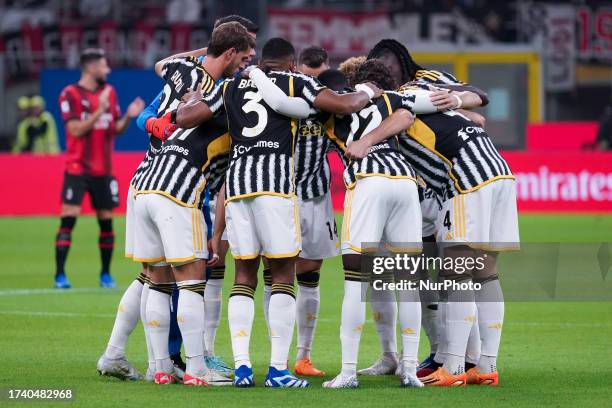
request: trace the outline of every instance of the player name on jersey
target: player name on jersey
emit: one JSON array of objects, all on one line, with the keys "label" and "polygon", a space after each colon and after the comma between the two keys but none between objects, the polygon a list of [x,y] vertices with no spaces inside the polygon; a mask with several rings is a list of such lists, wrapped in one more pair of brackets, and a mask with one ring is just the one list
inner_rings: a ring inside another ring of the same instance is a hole
[{"label": "player name on jersey", "polygon": [[[294,153],[294,140],[297,130],[297,121],[275,112],[264,101],[261,95],[251,81],[239,78],[227,80],[222,89],[217,90],[204,100],[213,112],[223,111],[227,116],[232,143],[231,161],[226,176],[226,200],[232,200],[262,194],[289,196],[295,194]],[[324,88],[313,78],[302,74],[290,72],[272,71],[268,75],[286,95],[300,97],[312,105],[318,93]]]},{"label": "player name on jersey", "polygon": [[[213,79],[206,72],[199,61],[191,57],[174,58],[167,61],[162,68],[162,76],[166,83],[163,89],[157,114],[158,119],[176,108],[181,99],[187,91],[195,89],[199,84],[202,89],[211,89],[211,83],[214,84]],[[154,137],[150,136],[148,149],[142,161],[137,168],[131,180],[130,185],[137,190],[137,186],[141,185],[141,179],[146,170],[150,167],[156,155],[162,152],[162,141]]]},{"label": "player name on jersey", "polygon": [[[165,141],[161,145],[155,155],[150,155],[148,162],[140,173],[137,182],[133,185],[138,193],[158,193],[168,197],[182,205],[202,208],[205,197],[203,191],[207,183],[212,179],[212,185],[218,189],[220,178],[227,168],[230,143],[226,119],[217,114],[214,118],[194,128],[188,129],[178,129]],[[199,86],[206,97],[214,90],[215,81],[195,59],[171,59],[164,67],[163,76],[167,83],[164,92],[165,102],[160,107],[157,115],[164,115],[169,111],[173,98],[181,98],[182,94]]]}]

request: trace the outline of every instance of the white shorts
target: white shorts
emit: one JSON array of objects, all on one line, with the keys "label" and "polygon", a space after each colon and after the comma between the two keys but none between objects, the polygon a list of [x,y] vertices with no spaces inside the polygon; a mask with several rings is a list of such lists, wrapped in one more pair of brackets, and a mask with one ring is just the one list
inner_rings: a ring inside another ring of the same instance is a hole
[{"label": "white shorts", "polygon": [[[211,230],[214,229],[216,207],[218,195],[209,201],[210,211],[211,226]],[[227,241],[228,240],[227,235],[227,227],[222,234],[221,240]]]},{"label": "white shorts", "polygon": [[136,216],[134,240],[134,251],[133,260],[138,262],[157,263],[165,263],[175,265],[187,263],[195,260],[208,258],[207,243],[207,231],[203,213],[200,209],[182,206],[160,194],[149,193],[136,195],[135,212]]},{"label": "white shorts", "polygon": [[340,254],[340,246],[332,203],[331,192],[329,192],[323,196],[307,200],[299,200],[299,208],[302,248],[300,257],[305,259],[318,260],[334,257]]},{"label": "white shorts", "polygon": [[284,258],[297,256],[301,249],[301,236],[299,220],[297,199],[271,195],[259,195],[230,201],[226,205],[226,226],[229,244],[234,259],[253,259],[261,255],[271,258]]},{"label": "white shorts", "polygon": [[125,243],[125,256],[132,259],[134,251],[135,220],[135,200],[136,196],[133,188],[130,184],[127,196],[126,209],[125,228],[126,232]]},{"label": "white shorts", "polygon": [[344,206],[344,213],[342,233],[342,254],[354,254],[377,249],[379,242],[384,242],[388,250],[396,252],[420,252],[422,248],[421,240],[422,224],[418,193],[416,183],[410,179],[373,176],[358,179],[353,189],[347,191]]},{"label": "white shorts", "polygon": [[515,181],[511,179],[498,179],[472,192],[458,195],[444,202],[437,221],[437,242],[466,244],[470,247],[495,251],[505,251],[518,250],[520,246],[516,200],[516,194]]},{"label": "white shorts", "polygon": [[422,216],[422,236],[427,237],[436,234],[436,224],[440,207],[438,200],[435,195],[431,190],[426,189],[423,191],[424,199],[420,203],[421,210]]}]

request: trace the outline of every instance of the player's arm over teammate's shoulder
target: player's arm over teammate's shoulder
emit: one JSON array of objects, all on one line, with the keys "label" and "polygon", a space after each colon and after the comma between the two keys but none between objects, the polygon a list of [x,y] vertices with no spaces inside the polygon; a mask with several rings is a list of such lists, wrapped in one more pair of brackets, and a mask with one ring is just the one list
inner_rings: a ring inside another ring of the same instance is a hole
[{"label": "player's arm over teammate's shoulder", "polygon": [[343,94],[339,94],[332,90],[327,88],[322,89],[313,101],[313,105],[318,109],[328,112],[341,115],[351,114],[364,108],[371,99],[378,97],[382,94],[382,90],[372,83],[364,83],[356,86],[356,92],[352,92]]},{"label": "player's arm over teammate's shoulder", "polygon": [[[278,113],[297,118],[307,118],[312,112],[312,107],[338,114],[350,114],[363,108],[372,97],[380,96],[381,91],[372,84],[363,84],[361,91],[341,95],[325,87],[315,78],[299,73],[284,73],[292,78],[295,97],[288,96],[259,69],[253,68],[249,73],[251,79],[270,108]],[[280,76],[284,74],[279,72]]]},{"label": "player's arm over teammate's shoulder", "polygon": [[400,133],[412,125],[414,121],[414,116],[408,109],[399,109],[383,120],[381,124],[369,133],[363,136],[358,140],[348,145],[345,155],[350,159],[363,159],[369,152],[371,147],[395,135]]},{"label": "player's arm over teammate's shoulder", "polygon": [[[402,94],[390,91],[386,91],[384,96],[389,106],[393,113],[382,121],[380,125],[367,134],[363,135],[360,139],[349,144],[345,153],[349,159],[363,159],[369,152],[371,147],[395,135],[399,134],[412,125],[414,121],[415,105],[416,96],[413,94]],[[427,111],[426,113],[436,112],[436,108],[429,101],[429,106],[419,106],[419,109]],[[420,104],[427,105],[426,102],[419,101]],[[422,99],[427,102],[427,96]]]},{"label": "player's arm over teammate's shoulder", "polygon": [[[193,92],[185,103],[180,105],[176,112],[175,122],[178,127],[186,129],[195,127],[209,120],[219,111],[224,109],[223,100],[223,94],[227,81],[222,84],[218,85],[211,93],[204,97],[200,91]],[[232,81],[233,79],[227,80]]]},{"label": "player's arm over teammate's shoulder", "polygon": [[417,88],[407,88],[399,92],[389,91],[385,92],[386,96],[389,100],[392,106],[397,106],[397,109],[407,109],[414,114],[428,114],[437,112],[443,109],[436,105],[432,100],[433,91]]},{"label": "player's arm over teammate's shoulder", "polygon": [[168,64],[173,62],[184,61],[196,61],[196,59],[202,56],[205,56],[207,52],[207,47],[189,51],[181,53],[175,54],[171,56],[165,58],[155,63],[155,71],[158,76],[164,78],[165,72],[169,65]]},{"label": "player's arm over teammate's shoulder", "polygon": [[460,81],[451,74],[446,72],[433,70],[419,70],[415,75],[415,79],[418,81],[434,85],[439,88],[446,89],[453,92],[455,95],[459,96],[462,101],[462,107],[465,109],[472,109],[481,106],[487,105],[489,101],[488,96],[484,91],[476,87],[461,81]]},{"label": "player's arm over teammate's shoulder", "polygon": [[301,119],[306,118],[312,113],[311,107],[306,100],[300,97],[289,96],[272,81],[262,70],[257,67],[253,67],[244,73],[249,77],[258,90],[263,99],[270,108],[276,112],[287,116]]}]

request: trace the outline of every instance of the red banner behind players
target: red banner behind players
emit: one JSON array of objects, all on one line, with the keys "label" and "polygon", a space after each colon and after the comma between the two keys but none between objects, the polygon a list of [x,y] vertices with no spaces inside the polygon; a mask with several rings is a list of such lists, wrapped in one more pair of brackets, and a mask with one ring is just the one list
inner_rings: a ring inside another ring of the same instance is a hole
[{"label": "red banner behind players", "polygon": [[[589,212],[612,213],[612,153],[556,153],[502,152],[517,178],[518,207],[520,211],[557,212]],[[60,207],[60,193],[65,160],[63,156],[42,156],[1,154],[0,159],[0,172],[2,179],[0,186],[0,216],[18,215],[58,215]],[[115,153],[113,167],[121,188],[121,205],[117,212],[125,211],[125,194],[134,171],[144,154],[143,153]],[[334,208],[338,211],[342,211],[344,192],[341,175],[342,169],[340,161],[333,153],[329,158],[332,169],[332,191],[334,195]],[[83,208],[86,213],[91,212],[89,201],[86,197]]]}]

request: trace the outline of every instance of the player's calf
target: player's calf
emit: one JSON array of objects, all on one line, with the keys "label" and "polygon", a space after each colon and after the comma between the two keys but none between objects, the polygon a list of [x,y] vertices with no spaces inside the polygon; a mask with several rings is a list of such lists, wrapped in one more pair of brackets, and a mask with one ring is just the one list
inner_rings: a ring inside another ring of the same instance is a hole
[{"label": "player's calf", "polygon": [[299,273],[299,269],[304,263],[301,259],[298,263],[298,268],[297,279],[299,291],[297,297],[297,317],[296,317],[298,332],[296,365],[294,367],[295,373],[300,375],[317,376],[325,376],[324,372],[314,367],[311,360],[311,349],[319,313],[320,301],[319,279],[320,275],[320,267],[323,261],[317,261],[307,260],[307,267],[312,270]]},{"label": "player's calf", "polygon": [[186,363],[185,377],[188,373],[194,379],[202,378],[206,372],[206,367],[204,361],[204,346],[202,335],[204,328],[204,292],[206,284],[204,279],[205,265],[205,261],[201,260],[197,260],[186,264],[173,266],[173,272],[176,279],[179,292],[177,312],[177,319],[183,340],[183,344],[185,349]]},{"label": "player's calf", "polygon": [[[498,383],[497,372],[497,357],[499,350],[500,343],[504,318],[504,300],[499,278],[496,272],[495,265],[496,258],[495,254],[488,253],[486,267],[483,271],[479,271],[474,281],[480,284],[480,289],[475,291],[475,296],[478,313],[478,326],[480,333],[481,344],[480,357],[476,365],[475,370],[478,374],[478,378],[486,378],[482,381],[479,380],[478,384],[487,383]],[[492,374],[488,378],[486,374]]]},{"label": "player's calf", "polygon": [[55,259],[56,263],[55,284],[55,288],[62,289],[69,289],[71,286],[66,276],[65,267],[66,260],[71,246],[71,237],[72,231],[76,223],[76,216],[70,215],[62,215],[60,222],[60,226],[56,235],[55,244]]},{"label": "player's calf", "polygon": [[170,310],[171,296],[174,286],[171,268],[167,265],[150,266],[150,272],[151,282],[148,295],[146,309],[146,323],[148,327],[149,335],[156,363],[155,383],[164,384],[174,381],[174,367],[169,355],[168,344],[168,339],[170,327]]}]

